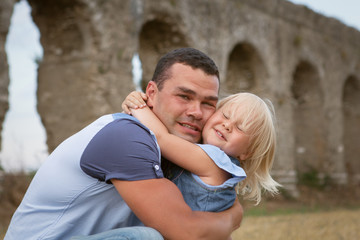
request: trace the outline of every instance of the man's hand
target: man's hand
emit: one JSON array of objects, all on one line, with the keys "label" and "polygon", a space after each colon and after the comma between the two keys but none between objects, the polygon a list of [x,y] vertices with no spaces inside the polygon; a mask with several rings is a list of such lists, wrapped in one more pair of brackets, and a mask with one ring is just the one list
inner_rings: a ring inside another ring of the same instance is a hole
[{"label": "man's hand", "polygon": [[197,240],[204,239],[209,240],[228,239],[233,231],[239,227],[242,217],[242,207],[238,201],[229,209],[219,213],[192,211],[185,202],[179,190],[174,183],[166,179],[153,179],[137,181],[124,181],[112,179],[111,181],[127,204],[145,225],[156,229],[167,239],[182,239]]},{"label": "man's hand", "polygon": [[135,109],[142,108],[146,106],[147,97],[145,93],[140,92],[136,91],[134,91],[130,93],[123,102],[122,104],[122,108],[124,112],[130,115],[131,115],[131,113],[130,108]]},{"label": "man's hand", "polygon": [[243,216],[243,209],[238,199],[239,198],[236,198],[233,206],[229,209],[232,213],[233,217],[233,231],[237,230],[240,227]]}]

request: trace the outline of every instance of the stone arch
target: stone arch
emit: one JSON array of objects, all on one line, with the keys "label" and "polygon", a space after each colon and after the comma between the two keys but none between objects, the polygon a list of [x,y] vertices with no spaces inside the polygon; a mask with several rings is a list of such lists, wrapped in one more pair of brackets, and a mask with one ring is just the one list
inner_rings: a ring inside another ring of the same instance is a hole
[{"label": "stone arch", "polygon": [[176,24],[174,24],[157,19],[146,22],[142,28],[139,37],[139,57],[141,61],[143,74],[142,75],[141,86],[144,91],[147,85],[147,84],[151,79],[156,65],[161,56],[173,49],[183,47],[187,47],[189,46],[186,39],[185,34],[182,33]]},{"label": "stone arch", "polygon": [[224,84],[226,92],[230,93],[234,93],[242,91],[250,91],[255,93],[259,93],[261,91],[260,86],[265,86],[262,84],[266,76],[266,70],[263,62],[257,50],[249,43],[244,42],[236,45],[232,50],[229,57],[226,74],[226,78]]},{"label": "stone arch", "polygon": [[344,158],[348,175],[351,183],[355,180],[360,181],[360,164],[359,160],[360,152],[359,144],[360,128],[360,80],[354,76],[349,76],[346,80],[344,85],[343,92],[343,134],[344,154]]},{"label": "stone arch", "polygon": [[293,112],[293,119],[294,127],[293,131],[295,138],[295,161],[296,169],[300,174],[315,170],[322,173],[325,156],[326,143],[324,129],[323,100],[323,95],[318,72],[312,64],[306,61],[301,61],[297,66],[293,74],[293,80],[291,88],[292,96],[294,101]]}]

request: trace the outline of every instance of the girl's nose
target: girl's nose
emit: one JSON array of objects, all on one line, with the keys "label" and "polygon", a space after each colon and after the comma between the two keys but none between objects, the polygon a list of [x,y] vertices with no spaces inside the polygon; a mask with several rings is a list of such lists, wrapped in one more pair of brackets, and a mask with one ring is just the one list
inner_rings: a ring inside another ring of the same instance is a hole
[{"label": "girl's nose", "polygon": [[231,123],[227,121],[223,123],[224,128],[228,131],[231,131]]}]

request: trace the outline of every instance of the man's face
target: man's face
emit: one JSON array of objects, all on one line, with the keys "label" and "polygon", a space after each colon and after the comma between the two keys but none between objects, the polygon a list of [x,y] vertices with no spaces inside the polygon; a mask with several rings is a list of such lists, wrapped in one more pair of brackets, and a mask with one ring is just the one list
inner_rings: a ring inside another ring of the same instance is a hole
[{"label": "man's face", "polygon": [[170,79],[165,80],[162,90],[158,90],[155,82],[150,82],[146,90],[146,92],[149,98],[147,104],[151,107],[153,111],[164,124],[168,128],[169,132],[191,142],[199,142],[201,138],[201,132],[207,120],[215,111],[218,98],[219,82],[217,76],[209,76],[199,69],[193,69],[189,66],[177,63],[170,68],[171,74]]}]

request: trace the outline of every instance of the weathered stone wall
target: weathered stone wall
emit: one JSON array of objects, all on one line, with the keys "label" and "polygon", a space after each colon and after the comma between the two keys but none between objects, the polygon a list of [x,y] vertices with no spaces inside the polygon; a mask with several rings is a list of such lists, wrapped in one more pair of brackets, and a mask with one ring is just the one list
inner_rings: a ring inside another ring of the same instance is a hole
[{"label": "weathered stone wall", "polygon": [[[2,0],[0,3],[0,132],[2,132],[2,124],[4,120],[6,112],[9,106],[8,101],[8,96],[9,74],[9,69],[7,60],[7,56],[5,50],[5,45],[6,39],[10,24],[14,3],[15,5],[15,0]],[[0,138],[0,149],[1,147],[1,136]]]},{"label": "weathered stone wall", "polygon": [[358,142],[360,131],[360,33],[334,19],[324,17],[304,7],[295,5],[283,0],[185,0],[181,1],[169,0],[150,1],[146,0],[58,0],[54,1],[28,0],[33,9],[32,15],[41,32],[41,42],[44,49],[44,58],[39,68],[38,109],[47,132],[49,149],[53,149],[63,140],[102,114],[121,110],[120,104],[128,92],[133,90],[131,58],[138,53],[142,63],[144,85],[150,79],[156,63],[161,55],[173,48],[189,46],[202,50],[214,59],[221,71],[221,95],[242,91],[250,91],[271,99],[275,105],[278,121],[278,151],[273,173],[278,180],[295,193],[297,176],[315,170],[323,177],[330,177],[337,183],[360,182],[360,171]]}]

